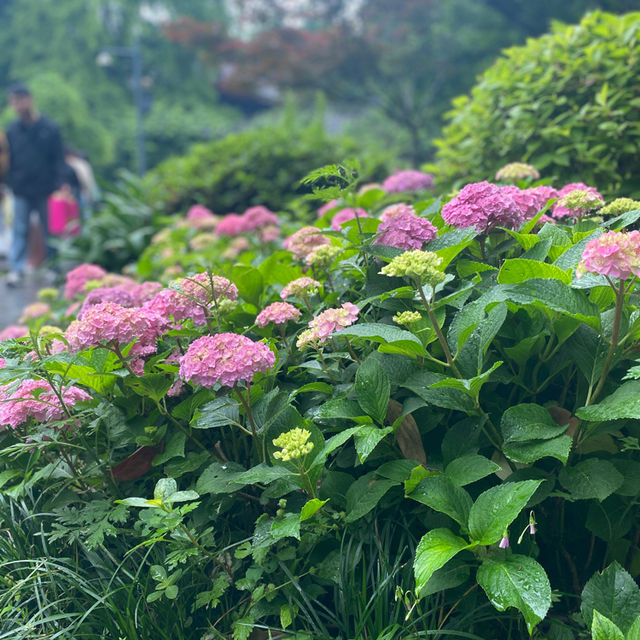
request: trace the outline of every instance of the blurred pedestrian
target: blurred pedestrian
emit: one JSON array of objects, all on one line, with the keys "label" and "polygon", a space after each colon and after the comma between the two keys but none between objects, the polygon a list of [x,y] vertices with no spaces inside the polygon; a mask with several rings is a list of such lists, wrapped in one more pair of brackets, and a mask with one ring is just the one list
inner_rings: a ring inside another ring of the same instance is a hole
[{"label": "blurred pedestrian", "polygon": [[12,122],[7,131],[10,159],[7,182],[14,195],[14,209],[12,242],[9,254],[9,264],[10,270],[6,281],[8,286],[18,286],[22,280],[28,256],[28,246],[31,211],[38,213],[46,251],[46,257],[51,259],[53,251],[48,242],[47,197],[56,190],[71,188],[64,182],[64,156],[62,140],[58,126],[48,118],[37,112],[29,89],[24,84],[16,83],[9,88],[9,102],[18,117],[17,121]]},{"label": "blurred pedestrian", "polygon": [[7,213],[7,202],[5,182],[9,164],[9,151],[8,142],[3,131],[0,130],[0,255],[6,256],[9,244],[7,237],[6,219]]},{"label": "blurred pedestrian", "polygon": [[100,194],[95,178],[92,167],[88,160],[87,156],[81,151],[69,148],[65,148],[65,161],[74,171],[79,183],[79,190],[77,196],[80,205],[81,215],[83,219],[87,219],[91,217],[94,205],[99,198]]}]

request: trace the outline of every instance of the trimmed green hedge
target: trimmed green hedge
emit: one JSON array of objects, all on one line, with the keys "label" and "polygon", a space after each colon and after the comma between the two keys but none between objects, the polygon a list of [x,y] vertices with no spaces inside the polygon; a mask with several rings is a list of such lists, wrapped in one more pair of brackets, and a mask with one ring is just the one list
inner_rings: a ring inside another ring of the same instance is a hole
[{"label": "trimmed green hedge", "polygon": [[640,174],[636,168],[640,150],[639,92],[640,46],[640,12],[617,16],[601,12],[591,12],[576,26],[555,25],[551,33],[528,41],[526,45],[505,50],[504,56],[482,75],[470,96],[455,99],[441,140],[437,141],[437,164],[429,169],[434,171],[441,184],[450,186],[461,180],[468,182],[492,177],[498,168],[510,161],[523,161],[533,164],[546,177],[552,178],[560,185],[577,179],[595,186],[606,195],[640,196]]}]

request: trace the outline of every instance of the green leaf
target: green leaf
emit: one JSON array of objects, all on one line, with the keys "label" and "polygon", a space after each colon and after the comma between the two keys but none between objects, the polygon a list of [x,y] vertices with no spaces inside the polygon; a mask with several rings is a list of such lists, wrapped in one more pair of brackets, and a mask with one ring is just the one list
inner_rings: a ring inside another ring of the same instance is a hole
[{"label": "green leaf", "polygon": [[236,265],[232,270],[231,279],[237,287],[239,295],[245,300],[256,305],[259,303],[261,293],[264,287],[264,282],[262,274],[258,269],[248,265]]},{"label": "green leaf", "polygon": [[239,424],[239,406],[237,402],[228,396],[225,396],[215,399],[203,405],[198,408],[190,425],[196,429],[202,429],[215,428],[228,425],[235,425]]},{"label": "green leaf", "polygon": [[471,398],[475,405],[477,405],[480,391],[482,387],[488,380],[492,373],[503,364],[503,361],[496,361],[490,369],[477,376],[470,379],[447,378],[431,385],[430,389],[449,388],[458,390],[466,394]]},{"label": "green leaf", "polygon": [[299,518],[300,522],[304,521],[312,517],[328,500],[321,500],[314,498],[305,503],[305,504],[302,508]]},{"label": "green leaf", "polygon": [[183,502],[195,500],[201,496],[195,491],[189,490],[187,491],[177,491],[171,494],[165,498],[165,502],[170,504],[178,502]]},{"label": "green leaf", "polygon": [[169,599],[173,599],[177,598],[179,591],[179,587],[176,585],[170,585],[164,590],[165,596]]},{"label": "green leaf", "polygon": [[369,357],[357,368],[355,379],[354,389],[357,401],[366,414],[374,418],[379,424],[383,424],[385,420],[390,396],[390,382],[387,374],[377,359]]},{"label": "green leaf", "polygon": [[595,498],[600,501],[604,500],[623,484],[624,478],[612,463],[601,459],[591,458],[578,463],[574,466],[563,468],[560,472],[558,478],[563,487],[571,493],[573,498],[579,500]]},{"label": "green leaf", "polygon": [[518,258],[505,260],[497,276],[497,282],[500,284],[520,283],[539,278],[559,280],[567,285],[571,283],[571,275],[557,266],[543,262]]},{"label": "green leaf", "polygon": [[573,442],[569,436],[564,435],[551,439],[516,443],[504,444],[502,450],[505,456],[512,461],[520,463],[529,464],[533,463],[545,457],[553,457],[566,464],[570,453]]},{"label": "green leaf", "polygon": [[595,609],[613,622],[625,633],[631,628],[640,614],[640,591],[632,576],[615,561],[601,573],[595,573],[587,582],[582,593],[581,612],[587,626],[591,626]]},{"label": "green leaf", "polygon": [[163,502],[172,494],[176,493],[177,489],[177,485],[176,481],[172,478],[161,478],[156,484],[154,491],[154,500],[157,500]]},{"label": "green leaf", "polygon": [[409,331],[403,330],[393,326],[380,323],[361,323],[341,330],[333,335],[338,336],[344,335],[352,337],[365,338],[375,342],[394,345],[398,345],[407,350],[418,355],[426,355],[425,350],[419,338]]},{"label": "green leaf", "polygon": [[472,499],[466,491],[460,487],[455,485],[445,475],[433,475],[422,480],[411,493],[409,497],[437,511],[444,513],[466,528],[472,503]]},{"label": "green leaf", "polygon": [[625,640],[640,640],[640,615],[635,620],[628,632]]},{"label": "green leaf", "polygon": [[477,580],[496,609],[503,611],[510,607],[514,607],[520,611],[524,618],[530,635],[535,627],[545,616],[551,605],[551,589],[546,573],[539,563],[532,558],[515,554],[499,559],[486,559],[477,571]]},{"label": "green leaf", "polygon": [[206,468],[200,476],[196,483],[196,491],[200,494],[210,493],[214,494],[225,493],[231,493],[240,489],[242,486],[235,484],[230,484],[230,480],[243,474],[245,470],[242,466],[234,462],[228,462],[222,463],[218,462],[214,462]]},{"label": "green leaf", "polygon": [[347,514],[345,520],[347,523],[352,522],[362,517],[374,508],[386,493],[394,486],[400,484],[388,479],[379,478],[373,472],[363,476],[357,480],[350,486],[346,496],[347,502],[346,510]]},{"label": "green leaf", "polygon": [[152,466],[158,466],[173,458],[178,457],[184,458],[184,451],[186,440],[186,433],[177,430],[170,438],[163,452],[156,455],[153,459]]},{"label": "green leaf", "polygon": [[444,408],[457,410],[465,412],[472,412],[474,408],[473,400],[466,394],[456,389],[446,388],[430,388],[433,384],[446,379],[446,376],[432,372],[426,371],[421,371],[407,378],[400,386],[408,389],[412,391],[419,397],[429,404]]},{"label": "green leaf", "polygon": [[361,463],[365,461],[381,440],[388,434],[393,432],[393,427],[380,428],[376,426],[363,425],[356,432],[354,437],[356,452]]},{"label": "green leaf", "polygon": [[416,594],[419,598],[422,591],[429,581],[435,571],[441,568],[453,557],[468,546],[467,542],[463,539],[454,535],[449,529],[439,528],[430,531],[421,538],[416,550],[416,557],[414,563],[414,572],[416,583]]},{"label": "green leaf", "polygon": [[494,543],[502,537],[503,533],[518,515],[525,506],[543,480],[527,480],[519,482],[509,482],[492,488],[482,493],[471,508],[469,515],[469,529],[472,540],[483,545],[489,545]]},{"label": "green leaf", "polygon": [[592,636],[592,640],[626,640],[620,629],[610,620],[602,615],[597,610],[593,612],[593,618],[591,630]]},{"label": "green leaf", "polygon": [[363,410],[357,402],[343,398],[334,398],[321,405],[315,412],[313,417],[323,419],[351,419],[363,417]]},{"label": "green leaf", "polygon": [[285,537],[293,537],[299,540],[300,538],[300,529],[301,515],[296,513],[287,513],[280,519],[274,520],[271,526],[271,535],[275,541]]},{"label": "green leaf", "polygon": [[144,397],[147,396],[154,400],[159,402],[166,394],[166,393],[173,384],[173,380],[164,374],[146,374],[143,376],[134,378],[132,377],[127,378],[127,386],[131,388],[138,394]]},{"label": "green leaf", "polygon": [[261,463],[244,472],[232,477],[229,482],[232,484],[239,484],[243,485],[252,484],[261,484],[266,485],[276,480],[292,475],[291,471],[285,467],[280,465],[274,466],[269,466],[263,463]]},{"label": "green leaf", "polygon": [[581,419],[594,422],[607,421],[621,419],[640,419],[640,380],[634,380],[625,383],[618,387],[614,393],[607,397],[598,404],[580,408],[576,412],[576,416]]},{"label": "green leaf", "polygon": [[445,467],[445,474],[450,481],[456,486],[461,487],[481,479],[501,469],[499,465],[485,457],[477,454],[468,454],[453,460]]}]

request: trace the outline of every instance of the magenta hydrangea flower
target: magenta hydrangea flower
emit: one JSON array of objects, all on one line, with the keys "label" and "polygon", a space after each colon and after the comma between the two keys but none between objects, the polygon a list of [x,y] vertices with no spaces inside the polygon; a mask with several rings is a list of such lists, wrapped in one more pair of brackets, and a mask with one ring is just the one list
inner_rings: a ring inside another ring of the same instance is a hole
[{"label": "magenta hydrangea flower", "polygon": [[378,228],[379,235],[373,243],[406,250],[415,249],[421,249],[423,245],[436,237],[437,229],[429,220],[417,216],[412,206],[404,204],[397,204],[386,208],[381,215],[382,222]]},{"label": "magenta hydrangea flower", "polygon": [[474,226],[478,232],[485,232],[498,225],[511,229],[518,228],[524,219],[523,211],[514,198],[509,187],[501,187],[484,181],[477,183],[471,183],[467,185],[449,202],[442,208],[442,216],[445,221],[453,226],[461,228]]},{"label": "magenta hydrangea flower", "polygon": [[407,191],[415,191],[433,188],[433,176],[429,174],[416,170],[400,170],[387,177],[382,184],[382,188],[389,193],[395,193]]},{"label": "magenta hydrangea flower", "polygon": [[194,341],[189,347],[187,351],[180,359],[180,377],[195,384],[210,388],[218,383],[224,386],[232,386],[241,381],[250,382],[256,373],[265,372],[275,364],[275,354],[263,343],[253,341],[245,336],[229,333],[222,333],[211,336],[205,336]]},{"label": "magenta hydrangea flower", "polygon": [[333,218],[331,224],[331,228],[334,230],[339,231],[344,223],[357,217],[360,218],[369,217],[366,211],[360,208],[344,208],[337,212]]},{"label": "magenta hydrangea flower", "polygon": [[302,227],[302,228],[284,240],[283,245],[285,249],[291,251],[296,259],[303,260],[318,246],[330,244],[330,239],[320,233],[318,228],[311,226]]},{"label": "magenta hydrangea flower", "polygon": [[268,324],[272,323],[278,325],[284,324],[290,320],[296,320],[301,317],[301,313],[297,308],[290,304],[285,302],[276,302],[271,304],[261,311],[256,318],[256,324],[260,327],[264,327]]},{"label": "magenta hydrangea flower", "polygon": [[261,205],[257,205],[247,209],[242,216],[245,231],[250,231],[272,225],[277,226],[279,223],[279,219],[277,215],[266,207]]},{"label": "magenta hydrangea flower", "polygon": [[126,308],[112,302],[102,302],[84,310],[82,318],[72,321],[65,333],[71,351],[77,351],[94,346],[102,346],[106,344],[125,345],[135,342],[129,353],[132,356],[147,355],[156,351],[156,339],[170,328],[168,319],[161,316],[153,310],[145,307],[141,308]]},{"label": "magenta hydrangea flower", "polygon": [[215,216],[211,210],[206,207],[202,205],[197,204],[190,207],[186,215],[186,220],[194,220],[207,219]]},{"label": "magenta hydrangea flower", "polygon": [[508,185],[500,188],[502,192],[509,195],[520,209],[522,213],[522,222],[529,220],[545,207],[549,200],[558,197],[558,192],[553,187],[545,186],[541,186],[533,188],[521,189],[518,186]]},{"label": "magenta hydrangea flower", "polygon": [[246,230],[244,218],[236,213],[229,213],[222,218],[215,228],[215,232],[219,235],[228,236],[235,236],[245,232]]},{"label": "magenta hydrangea flower", "polygon": [[[595,188],[579,182],[565,185],[558,193],[558,198],[562,198],[573,191],[586,191],[598,196],[604,202],[602,196]],[[576,218],[581,216],[582,212],[562,206],[556,204],[552,210],[552,216],[557,219],[568,217]]]},{"label": "magenta hydrangea flower", "polygon": [[27,326],[19,325],[10,325],[3,329],[0,333],[0,341],[21,338],[25,337],[29,335],[29,329]]},{"label": "magenta hydrangea flower", "polygon": [[589,241],[586,245],[582,255],[582,259],[577,268],[576,274],[579,278],[587,272],[596,273],[623,280],[627,279],[633,275],[640,276],[640,231],[635,230],[630,232],[619,232],[611,231]]},{"label": "magenta hydrangea flower", "polygon": [[315,343],[319,344],[323,343],[334,333],[353,324],[358,318],[359,310],[357,306],[351,303],[347,302],[339,308],[328,309],[318,315],[309,322],[309,328],[300,334],[296,343],[298,348],[303,348],[311,343]]},{"label": "magenta hydrangea flower", "polygon": [[280,294],[281,300],[285,300],[290,296],[302,296],[311,294],[321,287],[321,283],[314,279],[309,277],[302,277],[288,283],[283,289]]},{"label": "magenta hydrangea flower", "polygon": [[78,266],[67,273],[64,294],[65,298],[71,300],[84,291],[86,283],[93,280],[100,280],[108,274],[104,269],[97,265],[85,263]]},{"label": "magenta hydrangea flower", "polygon": [[334,199],[324,204],[318,208],[317,213],[317,217],[319,218],[323,216],[327,213],[336,209],[340,206],[340,202],[338,199]]},{"label": "magenta hydrangea flower", "polygon": [[[61,404],[60,400],[49,383],[43,380],[26,379],[22,381],[12,392],[9,385],[0,388],[0,424],[9,426],[14,429],[23,424],[30,418],[42,423],[59,420],[68,417]],[[61,395],[65,405],[69,408],[80,402],[91,400],[91,395],[75,386],[68,386],[62,389]]]}]

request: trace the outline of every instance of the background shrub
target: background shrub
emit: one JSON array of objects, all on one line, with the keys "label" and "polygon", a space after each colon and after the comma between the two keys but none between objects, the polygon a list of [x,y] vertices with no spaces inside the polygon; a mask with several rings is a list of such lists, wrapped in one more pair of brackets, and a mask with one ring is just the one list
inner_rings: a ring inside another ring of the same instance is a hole
[{"label": "background shrub", "polygon": [[442,183],[450,185],[462,179],[468,182],[488,178],[506,162],[521,160],[533,164],[546,176],[555,178],[562,185],[578,174],[584,182],[597,186],[604,194],[640,195],[640,181],[635,166],[640,148],[640,128],[637,123],[638,99],[637,66],[640,62],[640,12],[617,16],[601,12],[592,12],[576,26],[555,25],[551,33],[505,51],[505,55],[483,74],[470,95],[455,99],[442,138],[437,141],[437,164],[435,169]]}]

